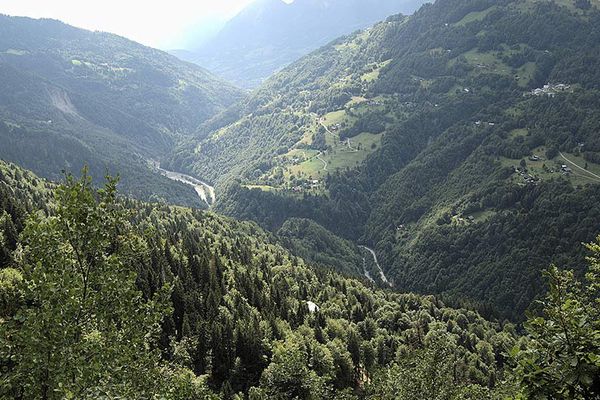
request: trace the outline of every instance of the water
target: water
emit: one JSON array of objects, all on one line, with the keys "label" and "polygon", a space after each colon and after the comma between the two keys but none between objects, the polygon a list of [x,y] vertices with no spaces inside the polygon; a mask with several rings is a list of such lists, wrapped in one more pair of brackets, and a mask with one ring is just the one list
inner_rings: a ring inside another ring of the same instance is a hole
[{"label": "water", "polygon": [[215,191],[213,187],[202,181],[198,179],[188,175],[182,173],[170,171],[161,168],[159,162],[155,161],[150,161],[154,168],[164,176],[172,180],[184,183],[193,187],[200,198],[204,202],[209,206],[215,203],[216,199]]}]

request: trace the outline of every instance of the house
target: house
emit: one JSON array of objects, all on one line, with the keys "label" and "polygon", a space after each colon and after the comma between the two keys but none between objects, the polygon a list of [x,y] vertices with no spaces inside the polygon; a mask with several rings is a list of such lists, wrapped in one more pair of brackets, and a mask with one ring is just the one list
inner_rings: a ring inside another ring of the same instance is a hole
[{"label": "house", "polygon": [[314,313],[319,311],[320,310],[319,306],[315,303],[311,301],[307,301],[306,303],[308,307],[310,313]]}]

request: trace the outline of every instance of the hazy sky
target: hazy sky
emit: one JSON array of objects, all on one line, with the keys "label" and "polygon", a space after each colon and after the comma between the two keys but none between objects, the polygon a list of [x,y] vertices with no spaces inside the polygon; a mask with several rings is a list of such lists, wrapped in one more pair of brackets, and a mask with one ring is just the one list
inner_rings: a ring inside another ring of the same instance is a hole
[{"label": "hazy sky", "polygon": [[0,0],[0,13],[19,16],[54,18],[78,27],[115,33],[150,46],[167,49],[185,48],[192,33],[205,34],[215,30],[226,20],[234,15],[253,0],[55,0]]}]

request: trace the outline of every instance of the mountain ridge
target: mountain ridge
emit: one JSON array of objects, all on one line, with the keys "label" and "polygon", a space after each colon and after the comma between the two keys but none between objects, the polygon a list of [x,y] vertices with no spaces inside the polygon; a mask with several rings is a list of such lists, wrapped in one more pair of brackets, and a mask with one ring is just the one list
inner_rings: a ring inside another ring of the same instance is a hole
[{"label": "mountain ridge", "polygon": [[218,34],[198,49],[189,49],[185,52],[174,53],[186,59],[207,67],[218,74],[241,86],[252,88],[273,73],[300,57],[338,37],[366,27],[393,14],[400,12],[411,13],[424,2],[420,0],[405,0],[400,2],[385,0],[369,0],[369,4],[355,0],[351,2],[312,0],[298,0],[289,4],[278,0],[253,2],[226,24]]},{"label": "mountain ridge", "polygon": [[56,20],[0,16],[0,68],[3,72],[3,90],[0,96],[0,120],[4,123],[0,130],[5,145],[0,150],[0,156],[30,168],[49,178],[60,179],[63,170],[78,172],[87,164],[95,176],[100,177],[107,171],[113,174],[128,171],[120,183],[127,193],[141,198],[168,199],[177,203],[201,205],[192,188],[169,180],[152,171],[146,159],[162,158],[180,137],[191,133],[204,121],[244,96],[243,92],[195,65],[181,61],[167,53],[144,46],[119,36],[103,32],[92,32],[73,27]]},{"label": "mountain ridge", "polygon": [[[338,40],[310,54],[269,79],[247,99],[205,125],[197,135],[179,147],[168,162],[173,168],[191,171],[216,183],[223,196],[216,208],[229,215],[258,221],[262,226],[276,231],[290,218],[310,218],[341,237],[373,246],[388,275],[400,289],[439,293],[460,301],[476,302],[486,310],[517,319],[542,290],[538,270],[551,263],[569,259],[569,266],[581,265],[583,253],[577,243],[595,238],[592,216],[597,214],[598,184],[596,177],[599,143],[596,135],[599,76],[591,66],[599,61],[594,52],[598,38],[594,23],[599,17],[597,2],[581,9],[580,2],[440,1],[406,17],[392,17],[372,28]],[[582,169],[569,168],[563,157],[576,161]],[[558,225],[553,215],[562,215],[566,222]]]}]

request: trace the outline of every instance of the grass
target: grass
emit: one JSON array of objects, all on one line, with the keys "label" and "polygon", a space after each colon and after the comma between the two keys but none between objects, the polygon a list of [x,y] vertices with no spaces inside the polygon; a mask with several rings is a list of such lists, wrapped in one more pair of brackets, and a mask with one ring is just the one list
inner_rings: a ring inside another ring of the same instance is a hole
[{"label": "grass", "polygon": [[[376,150],[380,144],[382,135],[376,135],[368,133],[361,133],[350,140],[352,148],[359,150],[357,151],[349,149],[346,142],[345,142],[339,147],[324,155],[322,158],[329,163],[328,170],[331,171],[347,168],[352,168],[361,164],[366,158],[370,154]],[[374,144],[375,148],[370,147]]]},{"label": "grass", "polygon": [[294,176],[309,179],[316,179],[321,178],[327,175],[327,171],[324,171],[324,164],[316,156],[299,164],[288,167],[287,171],[284,175],[288,178],[294,175]]},{"label": "grass", "polygon": [[378,79],[382,68],[383,68],[388,65],[391,61],[392,60],[387,60],[383,62],[376,64],[375,65],[373,70],[362,75],[361,78],[362,81],[367,83],[372,82]]},{"label": "grass", "polygon": [[[293,184],[292,179],[307,180],[323,180],[329,173],[348,168],[354,168],[360,165],[368,156],[379,148],[383,135],[364,132],[350,139],[350,147],[347,140],[340,142],[339,132],[331,129],[336,124],[351,126],[358,117],[350,115],[343,109],[328,113],[320,118],[320,121],[313,120],[307,127],[302,137],[287,153],[277,157],[277,169],[282,169],[284,182],[271,186],[277,172],[273,170],[266,173],[255,182],[251,182],[247,187],[256,188],[267,191],[278,190],[289,190]],[[383,106],[371,104],[366,97],[354,96],[347,105],[352,105],[353,112],[358,115]],[[314,134],[320,128],[321,124],[329,128],[330,132],[325,134],[325,141],[329,149],[323,152],[305,147],[312,144]],[[309,190],[312,194],[324,194],[323,187]],[[216,138],[227,133],[227,128],[215,133]],[[376,99],[382,103],[384,97]]]},{"label": "grass", "polygon": [[309,145],[312,143],[312,138],[314,134],[314,130],[310,129],[312,130],[309,130],[305,131],[302,137],[298,143],[298,144],[302,144]]},{"label": "grass", "polygon": [[[541,180],[547,180],[558,177],[563,177],[563,175],[559,172],[560,168],[555,168],[554,162],[545,160],[545,147],[539,147],[532,152],[533,155],[537,155],[541,159],[538,161],[532,161],[525,157],[526,162],[526,166],[529,174]],[[512,159],[504,157],[499,157],[499,161],[503,167],[519,167],[521,159]],[[523,184],[524,180],[517,174],[513,174],[510,179],[515,183]],[[550,170],[554,170],[554,173],[543,168],[545,164]]]},{"label": "grass", "polygon": [[463,54],[468,63],[474,66],[479,66],[480,69],[488,72],[492,72],[501,74],[508,75],[512,74],[512,69],[495,56],[493,53],[489,52],[481,53],[476,49],[473,49]]},{"label": "grass", "polygon": [[349,102],[346,105],[350,107],[355,106],[367,101],[368,100],[364,97],[360,96],[353,96]]},{"label": "grass", "polygon": [[267,192],[276,191],[276,188],[266,185],[245,185],[243,186],[249,189],[259,189]]},{"label": "grass", "polygon": [[372,82],[378,79],[380,74],[380,70],[378,69],[374,69],[373,71],[366,73],[361,76],[361,80],[365,82]]},{"label": "grass", "polygon": [[469,23],[482,20],[491,12],[497,7],[494,6],[482,11],[468,13],[465,17],[455,24],[455,26],[464,26]]},{"label": "grass", "polygon": [[345,110],[339,110],[337,111],[331,112],[323,116],[323,124],[329,127],[336,124],[346,122],[352,119],[347,115]]},{"label": "grass", "polygon": [[310,149],[292,149],[282,157],[293,158],[298,158],[304,160],[315,156],[318,152],[318,151]]},{"label": "grass", "polygon": [[[526,1],[517,2],[515,8],[521,11],[529,11],[533,10],[533,6],[538,3],[546,2],[548,0],[524,0]],[[582,14],[585,12],[577,8],[575,4],[574,0],[553,0],[557,5],[563,6],[572,11]],[[600,0],[591,0],[592,6],[596,8],[600,8]]]},{"label": "grass", "polygon": [[[572,166],[564,159],[560,155],[555,159],[570,166],[573,171],[573,174],[575,178],[574,180],[581,184],[590,183],[600,183],[600,179],[594,176]],[[587,163],[587,170],[597,175],[600,175],[600,165],[584,160],[582,156],[572,153],[563,153],[570,161],[574,163],[580,167],[585,169]]]},{"label": "grass", "polygon": [[[527,169],[529,174],[542,180],[547,180],[555,178],[559,178],[568,179],[574,187],[587,184],[600,184],[600,179],[589,174],[572,166],[560,156],[550,160],[547,160],[545,155],[546,151],[546,146],[540,146],[532,151],[532,154],[539,157],[540,161],[532,161],[526,158]],[[583,168],[585,168],[586,161],[582,157],[572,153],[565,153],[566,157],[573,162]],[[498,159],[502,166],[509,167],[518,167],[521,161],[502,157]],[[600,176],[600,164],[588,162],[588,170]],[[563,164],[569,165],[573,172],[569,175],[565,175],[560,171]],[[519,175],[515,174],[510,177],[516,183],[523,183],[523,179]]]},{"label": "grass", "polygon": [[478,211],[473,213],[469,215],[467,215],[467,219],[470,215],[471,216],[475,219],[472,221],[476,223],[480,222],[484,222],[486,221],[496,214],[497,213],[491,210],[481,210],[483,211]]},{"label": "grass", "polygon": [[518,79],[517,80],[518,85],[522,87],[527,87],[534,76],[536,71],[536,64],[533,62],[528,62],[517,70]]},{"label": "grass", "polygon": [[[296,149],[289,152],[285,157],[297,157],[304,161],[294,165],[288,165],[284,174],[288,179],[292,176],[308,179],[320,179],[326,176],[328,173],[347,168],[353,168],[359,165],[365,160],[367,156],[373,152],[380,146],[382,135],[377,135],[369,133],[362,133],[350,139],[352,149],[348,147],[347,142],[340,142],[338,138],[331,135],[326,135],[326,141],[333,147],[330,151],[323,153],[318,157],[319,152],[315,150],[304,150]],[[324,160],[327,164],[327,170],[324,170]]]},{"label": "grass", "polygon": [[523,129],[515,129],[509,133],[509,137],[511,138],[524,137],[528,135],[528,131],[529,130],[521,128]]}]

